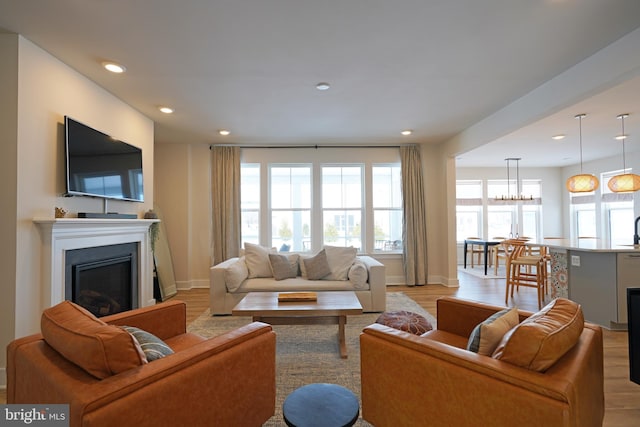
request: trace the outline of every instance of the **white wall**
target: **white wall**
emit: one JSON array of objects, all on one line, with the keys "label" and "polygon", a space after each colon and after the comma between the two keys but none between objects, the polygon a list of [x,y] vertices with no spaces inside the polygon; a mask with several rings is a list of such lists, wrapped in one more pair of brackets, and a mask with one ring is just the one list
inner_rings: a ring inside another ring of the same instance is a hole
[{"label": "white wall", "polygon": [[210,151],[208,145],[196,144],[176,144],[156,143],[155,158],[156,169],[155,182],[156,195],[155,202],[165,226],[171,253],[177,288],[184,289],[209,286],[209,269],[211,265],[211,210],[210,177]]},{"label": "white wall", "polygon": [[[40,312],[45,308],[41,293],[44,279],[41,274],[41,235],[32,220],[37,217],[53,218],[55,206],[65,208],[72,216],[81,211],[103,212],[102,200],[84,197],[62,198],[64,190],[64,144],[63,117],[68,115],[117,138],[143,149],[145,203],[109,201],[109,211],[142,214],[152,207],[154,194],[153,183],[153,122],[94,83],[21,36],[1,35],[0,42],[2,58],[0,72],[4,84],[5,74],[12,81],[12,75],[17,75],[17,86],[11,82],[8,87],[17,89],[17,97],[7,107],[3,98],[0,111],[16,109],[15,121],[2,129],[2,162],[14,161],[17,167],[11,177],[3,181],[3,185],[15,185],[14,189],[3,189],[2,222],[12,222],[15,244],[4,249],[14,253],[15,263],[3,275],[6,286],[12,286],[15,291],[3,293],[3,298],[16,294],[8,311],[15,317],[15,324],[2,322],[0,347],[4,349],[11,339],[39,331]],[[2,366],[6,365],[5,355],[2,351]],[[14,203],[11,192],[17,192]]]}]

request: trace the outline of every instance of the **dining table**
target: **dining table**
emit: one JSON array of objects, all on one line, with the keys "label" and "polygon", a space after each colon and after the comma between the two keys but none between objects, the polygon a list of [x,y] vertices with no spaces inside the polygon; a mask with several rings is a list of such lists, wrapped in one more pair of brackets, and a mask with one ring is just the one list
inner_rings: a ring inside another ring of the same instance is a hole
[{"label": "dining table", "polygon": [[487,275],[488,257],[489,247],[495,246],[500,244],[502,242],[499,240],[494,240],[472,239],[464,239],[464,253],[463,257],[464,263],[464,267],[466,270],[467,262],[467,252],[469,244],[478,245],[483,247],[484,263],[484,274]]}]

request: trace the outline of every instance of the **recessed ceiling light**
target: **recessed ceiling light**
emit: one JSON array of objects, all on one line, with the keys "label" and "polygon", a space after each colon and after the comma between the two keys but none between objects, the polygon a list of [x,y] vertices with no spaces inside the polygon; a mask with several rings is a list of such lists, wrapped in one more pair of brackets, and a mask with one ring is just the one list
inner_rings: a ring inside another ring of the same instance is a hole
[{"label": "recessed ceiling light", "polygon": [[555,135],[551,137],[552,139],[557,140],[561,140],[565,138],[567,136],[564,134],[557,134],[559,135]]},{"label": "recessed ceiling light", "polygon": [[615,139],[618,140],[623,140],[627,138],[629,136],[625,134],[623,134],[625,135],[622,134],[615,136]]},{"label": "recessed ceiling light", "polygon": [[329,89],[330,88],[330,84],[326,82],[321,82],[316,85],[316,89],[321,90],[319,91],[324,91]]},{"label": "recessed ceiling light", "polygon": [[116,73],[122,73],[126,71],[126,68],[123,66],[114,62],[103,62],[102,64],[104,68],[111,72]]},{"label": "recessed ceiling light", "polygon": [[230,131],[225,129],[222,129],[218,131],[219,134],[223,136],[226,136],[230,134]]},{"label": "recessed ceiling light", "polygon": [[409,130],[403,130],[401,133],[402,135],[407,136],[412,134],[413,132],[414,131],[407,129]]},{"label": "recessed ceiling light", "polygon": [[164,106],[162,106],[158,108],[162,113],[169,114],[173,113],[175,111],[172,108]]}]

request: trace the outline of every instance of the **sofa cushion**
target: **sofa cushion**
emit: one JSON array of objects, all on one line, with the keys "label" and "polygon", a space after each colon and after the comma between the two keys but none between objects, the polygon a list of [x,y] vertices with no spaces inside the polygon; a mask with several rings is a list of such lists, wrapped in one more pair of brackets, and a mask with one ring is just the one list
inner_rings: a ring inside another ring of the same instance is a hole
[{"label": "sofa cushion", "polygon": [[96,378],[103,379],[147,363],[146,358],[132,336],[124,330],[116,326],[106,324],[81,307],[69,301],[65,301],[43,311],[41,319],[41,331],[46,343],[71,362],[77,365]]},{"label": "sofa cushion", "polygon": [[249,272],[246,263],[245,256],[241,256],[236,262],[234,262],[225,269],[225,283],[227,288],[229,292],[234,292],[240,287],[244,280],[248,278]]},{"label": "sofa cushion", "polygon": [[275,280],[283,280],[289,278],[295,278],[298,274],[298,255],[294,254],[290,255],[270,254],[268,255],[272,273]]},{"label": "sofa cushion", "polygon": [[269,260],[268,253],[275,253],[275,250],[258,245],[246,242],[244,243],[245,251],[245,259],[249,273],[249,278],[262,277],[273,277]]},{"label": "sofa cushion", "polygon": [[329,246],[325,245],[324,248],[331,273],[323,278],[326,280],[348,280],[348,273],[350,268],[355,260],[357,251],[355,247],[343,247]]},{"label": "sofa cushion", "polygon": [[136,327],[126,326],[121,326],[125,331],[132,335],[142,350],[148,362],[154,361],[165,357],[174,353],[174,352],[166,343],[156,336],[148,332]]},{"label": "sofa cushion", "polygon": [[353,263],[348,272],[348,279],[353,285],[355,289],[362,290],[369,288],[367,282],[368,280],[368,271],[366,265],[360,260],[356,259]]},{"label": "sofa cushion", "polygon": [[314,256],[310,258],[303,259],[308,279],[311,280],[319,280],[332,273],[331,272],[327,259],[325,249],[323,249]]},{"label": "sofa cushion", "polygon": [[512,308],[497,312],[476,326],[470,335],[467,346],[467,350],[483,355],[491,356],[505,334],[519,323],[519,316],[516,308]]},{"label": "sofa cushion", "polygon": [[494,358],[519,366],[540,372],[544,372],[550,367],[577,343],[584,327],[584,318],[580,305],[568,299],[558,298],[550,303],[538,312],[533,314],[511,330],[507,332],[493,354]]}]

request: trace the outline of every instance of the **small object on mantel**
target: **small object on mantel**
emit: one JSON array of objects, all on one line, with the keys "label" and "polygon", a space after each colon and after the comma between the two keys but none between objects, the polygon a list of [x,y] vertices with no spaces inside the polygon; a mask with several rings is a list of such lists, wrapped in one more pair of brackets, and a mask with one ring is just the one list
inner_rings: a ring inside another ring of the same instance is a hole
[{"label": "small object on mantel", "polygon": [[149,209],[146,213],[145,211],[144,218],[147,219],[157,219],[158,217],[157,213],[155,212],[151,209]]},{"label": "small object on mantel", "polygon": [[65,209],[59,207],[55,207],[55,215],[54,213],[55,218],[64,218],[67,212]]},{"label": "small object on mantel", "polygon": [[291,302],[312,301],[317,301],[317,292],[284,292],[278,294],[278,302]]}]

